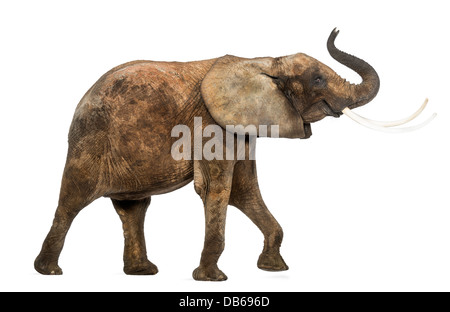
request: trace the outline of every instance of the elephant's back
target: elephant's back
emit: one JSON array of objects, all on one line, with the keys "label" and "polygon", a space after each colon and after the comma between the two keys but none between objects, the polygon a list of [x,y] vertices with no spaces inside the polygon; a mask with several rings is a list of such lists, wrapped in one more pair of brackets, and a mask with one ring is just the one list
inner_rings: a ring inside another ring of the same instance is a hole
[{"label": "elephant's back", "polygon": [[176,126],[179,122],[180,113],[186,110],[190,104],[198,104],[200,97],[200,84],[204,76],[215,60],[208,60],[188,63],[176,62],[135,61],[117,66],[106,73],[89,89],[78,105],[74,115],[73,124],[83,124],[82,130],[91,132],[102,131],[111,127],[156,127],[162,124],[167,128],[169,122]]}]

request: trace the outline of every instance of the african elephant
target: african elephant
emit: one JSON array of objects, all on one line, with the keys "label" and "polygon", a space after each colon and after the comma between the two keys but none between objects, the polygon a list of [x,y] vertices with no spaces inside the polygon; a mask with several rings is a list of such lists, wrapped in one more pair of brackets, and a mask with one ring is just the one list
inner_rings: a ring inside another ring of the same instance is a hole
[{"label": "african elephant", "polygon": [[[68,137],[68,154],[63,174],[58,205],[51,228],[34,263],[35,269],[42,274],[62,274],[58,261],[69,228],[76,215],[86,206],[100,197],[109,197],[123,224],[124,238],[124,273],[129,274],[157,274],[157,267],[148,260],[144,235],[144,218],[152,196],[173,191],[186,185],[194,179],[194,187],[204,203],[206,229],[204,246],[199,265],[193,272],[193,279],[214,281],[227,280],[226,276],[216,265],[224,247],[224,233],[227,205],[235,206],[251,219],[264,235],[264,247],[256,265],[261,269],[271,271],[288,270],[287,266],[280,254],[283,233],[282,229],[265,205],[259,190],[254,159],[239,159],[219,158],[209,159],[188,157],[175,160],[171,153],[172,147],[177,138],[172,136],[172,129],[178,125],[185,125],[194,133],[194,118],[201,117],[200,127],[215,125],[225,129],[229,125],[277,126],[278,137],[307,139],[311,136],[311,124],[328,116],[339,117],[344,109],[352,109],[370,102],[377,94],[380,84],[376,71],[365,61],[338,50],[333,43],[339,31],[333,30],[328,39],[327,46],[332,57],[358,73],[362,78],[361,84],[351,84],[339,76],[331,69],[313,58],[302,53],[276,58],[267,57],[248,59],[228,55],[214,59],[191,62],[134,61],[116,67],[105,74],[87,91],[76,108]],[[247,137],[245,141],[246,154],[249,154],[250,141]],[[227,144],[223,150],[224,155],[231,146]],[[192,144],[190,152],[195,152]]]}]

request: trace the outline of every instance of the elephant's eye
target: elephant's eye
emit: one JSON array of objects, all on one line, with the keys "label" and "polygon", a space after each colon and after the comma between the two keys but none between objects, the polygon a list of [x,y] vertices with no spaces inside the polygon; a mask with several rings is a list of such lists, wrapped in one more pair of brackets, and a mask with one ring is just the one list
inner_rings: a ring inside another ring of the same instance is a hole
[{"label": "elephant's eye", "polygon": [[324,87],[326,85],[326,81],[323,76],[319,75],[315,75],[313,76],[312,85],[315,86],[320,87]]}]

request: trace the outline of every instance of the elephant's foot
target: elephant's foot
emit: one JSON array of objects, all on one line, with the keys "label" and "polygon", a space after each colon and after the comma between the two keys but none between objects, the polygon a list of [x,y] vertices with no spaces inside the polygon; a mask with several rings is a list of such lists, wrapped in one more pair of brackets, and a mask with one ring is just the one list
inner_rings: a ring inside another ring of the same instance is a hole
[{"label": "elephant's foot", "polygon": [[264,252],[259,257],[257,265],[260,269],[268,271],[283,271],[288,270],[288,267],[285,262],[281,256],[279,252],[274,253],[270,253]]},{"label": "elephant's foot", "polygon": [[61,275],[63,274],[62,269],[58,266],[57,262],[52,261],[48,261],[42,257],[40,254],[36,259],[34,263],[35,270],[40,273],[44,275]]},{"label": "elephant's foot", "polygon": [[125,265],[124,268],[124,272],[128,275],[154,275],[158,273],[158,269],[157,266],[152,263],[148,260],[146,260],[141,263],[130,265]]},{"label": "elephant's foot", "polygon": [[214,266],[210,266],[206,267],[200,266],[194,270],[193,274],[193,278],[196,280],[201,281],[223,281],[227,280],[227,276],[219,269],[218,269],[217,265],[212,265]]}]

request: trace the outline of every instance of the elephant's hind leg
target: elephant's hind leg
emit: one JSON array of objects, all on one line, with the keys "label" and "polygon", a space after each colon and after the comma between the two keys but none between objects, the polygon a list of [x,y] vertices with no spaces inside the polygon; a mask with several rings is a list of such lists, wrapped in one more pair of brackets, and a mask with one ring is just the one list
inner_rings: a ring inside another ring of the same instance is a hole
[{"label": "elephant's hind leg", "polygon": [[155,275],[158,271],[156,266],[148,260],[147,256],[144,232],[144,224],[145,214],[150,202],[150,197],[139,200],[122,200],[112,199],[112,202],[122,222],[124,234],[125,244],[123,257],[124,261],[124,273],[132,275]]},{"label": "elephant's hind leg", "polygon": [[255,225],[260,229],[264,236],[264,248],[258,260],[257,265],[260,269],[271,271],[280,271],[287,270],[288,267],[280,254],[280,248],[283,237],[283,232],[281,227],[266,206],[261,196],[257,180],[256,169],[256,162],[253,160],[244,160],[238,162],[235,167],[230,198],[230,204],[236,207],[252,220]]},{"label": "elephant's hind leg", "polygon": [[78,168],[69,162],[65,168],[62,181],[58,206],[54,218],[51,228],[43,243],[41,251],[34,263],[34,267],[39,273],[47,275],[61,275],[62,271],[58,264],[58,260],[64,244],[65,238],[73,220],[84,207],[100,196],[100,194],[96,194],[96,181],[92,177],[85,174]]},{"label": "elephant's hind leg", "polygon": [[66,235],[74,218],[85,205],[80,203],[74,206],[59,205],[56,211],[52,226],[43,243],[41,251],[34,263],[35,268],[39,273],[47,275],[61,275],[62,271],[58,264],[58,260],[63,247]]}]

